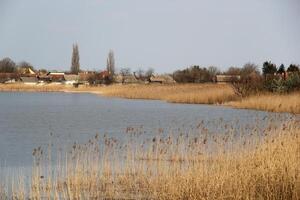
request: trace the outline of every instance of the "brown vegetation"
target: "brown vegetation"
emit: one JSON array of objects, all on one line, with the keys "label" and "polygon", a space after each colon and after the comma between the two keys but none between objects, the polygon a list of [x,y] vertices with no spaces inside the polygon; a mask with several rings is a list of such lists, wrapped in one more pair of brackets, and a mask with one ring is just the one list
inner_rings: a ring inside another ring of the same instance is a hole
[{"label": "brown vegetation", "polygon": [[288,94],[277,94],[271,93],[258,95],[254,95],[249,97],[243,98],[242,100],[229,102],[225,104],[236,108],[254,109],[275,112],[287,112],[296,114],[300,114],[300,95],[299,91],[294,93]]},{"label": "brown vegetation", "polygon": [[221,84],[182,84],[160,85],[150,85],[115,85],[106,87],[101,90],[104,95],[121,97],[131,99],[151,99],[162,100],[174,103],[180,103],[203,104],[218,104],[233,100],[237,97],[229,85]]},{"label": "brown vegetation", "polygon": [[15,92],[23,92],[21,91],[28,92],[57,92],[61,91],[66,88],[66,86],[58,84],[53,84],[37,85],[33,85],[20,83],[17,83],[13,84],[0,84],[0,91]]},{"label": "brown vegetation", "polygon": [[[51,162],[45,161],[42,157],[51,157],[48,155],[44,156],[43,149],[37,148],[32,152],[35,159],[31,181],[27,192],[22,176],[14,185],[11,199],[24,199],[28,197],[32,199],[95,199],[210,199],[288,199],[295,200],[300,198],[299,188],[300,142],[300,131],[299,122],[294,121],[284,124],[280,127],[272,125],[262,132],[254,130],[249,134],[234,135],[230,129],[224,134],[211,134],[201,123],[197,126],[199,133],[195,135],[183,134],[176,136],[163,136],[162,131],[155,137],[142,143],[138,143],[139,131],[133,128],[128,128],[126,134],[130,139],[128,143],[123,144],[115,139],[97,135],[85,145],[74,144],[71,151],[67,153],[65,158],[59,159],[59,165],[52,171]],[[7,196],[7,190],[2,191],[2,197]]]}]

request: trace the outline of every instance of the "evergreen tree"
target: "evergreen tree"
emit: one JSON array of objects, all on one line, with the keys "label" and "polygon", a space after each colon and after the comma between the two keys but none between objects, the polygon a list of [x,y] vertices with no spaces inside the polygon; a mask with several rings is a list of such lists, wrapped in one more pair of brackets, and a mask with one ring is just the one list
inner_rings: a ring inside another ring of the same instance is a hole
[{"label": "evergreen tree", "polygon": [[78,74],[80,70],[80,66],[79,59],[80,59],[79,54],[78,46],[79,45],[75,44],[73,46],[72,58],[71,63],[71,73]]},{"label": "evergreen tree", "polygon": [[107,70],[109,74],[110,79],[112,80],[113,76],[115,72],[115,62],[114,53],[111,49],[108,55],[107,62]]},{"label": "evergreen tree", "polygon": [[277,72],[277,73],[281,74],[285,72],[285,66],[282,64],[281,64]]},{"label": "evergreen tree", "polygon": [[264,62],[262,70],[264,75],[266,76],[268,74],[273,74],[277,72],[277,70],[276,65],[270,62],[266,62],[268,61]]},{"label": "evergreen tree", "polygon": [[287,71],[290,72],[299,72],[300,70],[299,71],[299,66],[292,64],[288,67]]}]

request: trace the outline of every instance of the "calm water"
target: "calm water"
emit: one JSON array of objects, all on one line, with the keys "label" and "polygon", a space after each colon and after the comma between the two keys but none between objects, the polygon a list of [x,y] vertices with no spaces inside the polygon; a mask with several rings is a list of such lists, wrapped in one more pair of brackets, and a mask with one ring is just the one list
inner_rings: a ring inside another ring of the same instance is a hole
[{"label": "calm water", "polygon": [[265,112],[233,109],[219,106],[177,104],[171,104],[159,101],[129,100],[114,98],[107,98],[90,94],[43,93],[10,93],[4,92],[0,94],[0,166],[4,167],[14,168],[30,166],[32,162],[32,150],[39,146],[47,146],[51,141],[62,146],[68,146],[76,142],[84,142],[98,133],[102,134],[107,132],[107,135],[122,139],[125,131],[127,127],[141,127],[145,134],[150,137],[156,134],[158,129],[162,128],[167,132],[182,130],[180,131],[191,131],[199,122],[204,121],[206,125],[215,131],[221,131],[220,121],[231,124],[234,129],[249,128],[249,124],[261,124],[263,127],[265,119],[275,116],[279,124],[291,115],[285,114],[275,114]]}]

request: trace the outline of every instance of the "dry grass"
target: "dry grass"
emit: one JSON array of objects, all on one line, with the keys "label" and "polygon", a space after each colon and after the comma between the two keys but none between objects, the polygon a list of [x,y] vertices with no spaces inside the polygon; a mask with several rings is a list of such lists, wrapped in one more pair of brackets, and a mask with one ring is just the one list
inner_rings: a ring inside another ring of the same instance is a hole
[{"label": "dry grass", "polygon": [[[14,84],[0,84],[0,91],[23,92],[21,91],[30,92],[58,92],[63,90],[67,88],[67,86],[59,84],[54,84],[36,85],[24,84],[20,83],[16,83]],[[69,88],[71,88],[70,86]]]},{"label": "dry grass", "polygon": [[93,199],[187,199],[294,199],[300,199],[300,179],[299,175],[300,155],[300,129],[299,122],[294,121],[277,128],[271,126],[262,132],[253,130],[250,135],[235,135],[229,130],[227,134],[211,134],[200,124],[198,125],[199,133],[195,135],[164,136],[160,133],[154,138],[138,144],[139,130],[128,128],[127,134],[130,139],[126,144],[119,143],[116,139],[105,136],[101,137],[97,136],[86,144],[80,145],[74,144],[71,151],[64,158],[60,159],[53,176],[51,166],[44,157],[50,157],[50,155],[44,155],[42,148],[35,149],[34,154],[35,160],[33,170],[32,182],[28,190],[24,190],[23,183],[15,186],[13,194],[16,200],[27,196],[31,199]]},{"label": "dry grass", "polygon": [[75,92],[82,93],[94,93],[96,94],[101,93],[101,87],[94,87],[83,85],[82,85],[78,88],[73,87],[72,85],[56,84],[28,84],[17,83],[13,84],[0,84],[0,91],[9,92],[72,92],[77,93]]},{"label": "dry grass", "polygon": [[290,94],[286,94],[282,95],[278,94],[268,94],[252,96],[247,98],[245,98],[239,101],[235,101],[227,103],[226,105],[232,106],[236,108],[240,108],[253,109],[269,111],[274,112],[287,112],[291,113],[300,114],[300,93],[294,93]]},{"label": "dry grass", "polygon": [[180,103],[203,104],[214,104],[221,103],[237,99],[233,91],[230,86],[223,84],[184,84],[162,85],[115,85],[103,88],[102,91],[104,95],[121,97],[131,99],[151,99],[162,100],[174,103]]}]

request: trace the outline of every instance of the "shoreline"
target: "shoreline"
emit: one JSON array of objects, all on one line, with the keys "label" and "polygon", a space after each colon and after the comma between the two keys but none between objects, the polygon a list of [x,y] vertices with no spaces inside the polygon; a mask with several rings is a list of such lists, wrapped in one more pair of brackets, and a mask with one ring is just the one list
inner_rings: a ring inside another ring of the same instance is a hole
[{"label": "shoreline", "polygon": [[[210,101],[206,102],[197,101],[197,96],[205,96],[205,90],[211,90],[221,86],[217,85],[174,85],[160,85],[156,86],[138,85],[122,85],[100,86],[94,87],[88,86],[84,86],[77,88],[75,88],[69,85],[60,85],[56,84],[50,85],[36,85],[14,84],[0,84],[0,92],[59,92],[79,94],[82,93],[100,95],[107,97],[128,99],[149,100],[160,100],[168,103],[191,104],[222,106],[237,109],[244,109],[262,111],[277,113],[287,113],[299,115],[300,113],[300,102],[298,103],[300,97],[300,93],[295,93],[282,95],[272,94],[262,94],[251,96],[241,99],[229,97],[222,102],[219,102],[219,99],[211,100],[214,97],[210,97]],[[177,91],[182,88],[190,90],[184,93],[185,97],[180,99],[175,99]],[[167,87],[172,87],[172,91],[168,91],[165,99],[163,96]],[[290,99],[294,99],[290,100],[293,104],[289,105],[286,101]],[[203,91],[199,91],[198,87],[203,87]],[[157,93],[154,95],[148,95],[147,93]],[[158,89],[162,89],[162,91],[154,91]],[[147,94],[146,97],[143,93]],[[198,94],[192,94],[194,93],[200,93]]]}]

